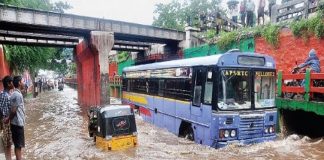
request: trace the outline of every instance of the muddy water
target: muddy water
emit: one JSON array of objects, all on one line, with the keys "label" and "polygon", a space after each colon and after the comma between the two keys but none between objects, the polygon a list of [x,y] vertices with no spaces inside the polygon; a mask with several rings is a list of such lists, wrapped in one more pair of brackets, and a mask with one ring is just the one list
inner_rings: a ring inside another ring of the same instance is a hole
[{"label": "muddy water", "polygon": [[128,149],[129,150],[110,152],[105,152],[96,148],[92,138],[88,137],[87,128],[87,118],[82,110],[77,104],[76,95],[76,91],[70,88],[66,87],[63,92],[53,91],[42,93],[38,98],[27,100],[26,105],[27,123],[25,128],[26,140],[26,148],[24,152],[26,159],[64,159],[69,160],[88,159],[92,160],[103,159],[145,159],[149,160],[154,159],[238,159],[236,160],[247,159],[267,160],[270,159],[324,159],[324,142],[321,138],[317,139],[311,139],[303,136],[293,135],[283,138],[279,138],[276,141],[253,145],[245,146],[239,146],[233,145],[218,150],[204,146],[196,144],[176,136],[163,129],[161,129],[144,122],[140,117],[137,117],[139,147]]}]

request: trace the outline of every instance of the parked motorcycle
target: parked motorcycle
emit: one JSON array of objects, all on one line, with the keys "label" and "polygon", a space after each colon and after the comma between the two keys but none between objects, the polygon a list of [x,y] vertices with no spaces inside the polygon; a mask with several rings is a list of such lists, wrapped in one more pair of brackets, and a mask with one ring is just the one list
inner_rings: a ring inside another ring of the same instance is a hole
[{"label": "parked motorcycle", "polygon": [[[286,86],[297,86],[304,87],[305,83],[303,79],[300,79],[296,80],[292,80],[286,83]],[[301,74],[306,73],[306,69],[308,68],[304,68],[294,67],[291,72],[293,74]],[[323,101],[324,99],[324,94],[320,93],[313,93],[313,95],[311,97],[312,100],[318,100]],[[312,83],[311,81],[313,87],[324,87],[324,80],[312,80]],[[296,93],[286,92],[283,94],[284,98],[295,99],[297,99],[296,95],[297,96],[298,94]]]}]

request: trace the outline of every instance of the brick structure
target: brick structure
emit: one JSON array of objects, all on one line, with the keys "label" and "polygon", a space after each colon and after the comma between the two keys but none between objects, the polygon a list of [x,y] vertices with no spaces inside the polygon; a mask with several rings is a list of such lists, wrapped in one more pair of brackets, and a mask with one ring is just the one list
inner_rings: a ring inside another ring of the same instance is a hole
[{"label": "brick structure", "polygon": [[289,73],[296,65],[296,60],[298,64],[299,64],[305,61],[308,56],[308,53],[313,47],[316,51],[318,56],[321,61],[321,72],[324,72],[324,39],[320,40],[313,36],[311,37],[310,38],[307,42],[301,38],[295,38],[292,33],[288,30],[282,30],[279,37],[280,44],[279,44],[278,48],[275,48],[271,46],[262,38],[256,38],[255,41],[255,51],[258,53],[262,53],[267,54],[274,57],[276,62],[277,68],[277,70],[282,70],[284,74],[285,73]]}]

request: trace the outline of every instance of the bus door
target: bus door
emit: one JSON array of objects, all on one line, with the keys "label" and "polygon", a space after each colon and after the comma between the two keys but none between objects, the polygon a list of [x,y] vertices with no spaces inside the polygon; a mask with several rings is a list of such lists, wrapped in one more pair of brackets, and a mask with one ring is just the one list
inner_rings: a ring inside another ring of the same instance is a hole
[{"label": "bus door", "polygon": [[203,85],[206,79],[206,72],[207,68],[205,67],[195,67],[193,71],[193,79],[192,77],[193,87],[192,94],[193,94],[192,98],[191,109],[191,113],[192,115],[201,116],[202,112],[202,103],[203,89],[204,89]]}]

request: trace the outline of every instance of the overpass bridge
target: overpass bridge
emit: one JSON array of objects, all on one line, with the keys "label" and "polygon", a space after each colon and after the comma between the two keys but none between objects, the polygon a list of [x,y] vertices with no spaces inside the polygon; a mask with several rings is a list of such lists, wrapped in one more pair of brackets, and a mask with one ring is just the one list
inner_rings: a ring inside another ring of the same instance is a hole
[{"label": "overpass bridge", "polygon": [[109,103],[108,72],[108,54],[112,49],[116,50],[137,51],[142,52],[153,44],[165,44],[171,48],[176,52],[180,42],[186,39],[184,32],[145,25],[119,21],[66,14],[22,8],[0,4],[0,43],[4,44],[49,46],[60,47],[73,47],[75,50],[75,57],[77,65],[78,97],[80,104],[86,106],[101,105]]},{"label": "overpass bridge", "polygon": [[31,45],[36,44],[43,44],[53,46],[64,46],[71,47],[75,46],[80,38],[90,38],[90,31],[95,31],[112,32],[114,35],[115,44],[125,46],[143,46],[143,42],[149,42],[146,46],[152,43],[170,44],[177,43],[185,39],[185,33],[180,31],[160,28],[151,26],[132,23],[112,20],[88,17],[75,15],[50,12],[17,7],[0,4],[0,31],[1,43],[17,43],[24,44],[26,43]]}]

